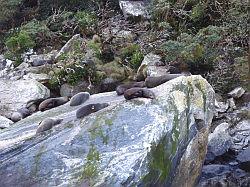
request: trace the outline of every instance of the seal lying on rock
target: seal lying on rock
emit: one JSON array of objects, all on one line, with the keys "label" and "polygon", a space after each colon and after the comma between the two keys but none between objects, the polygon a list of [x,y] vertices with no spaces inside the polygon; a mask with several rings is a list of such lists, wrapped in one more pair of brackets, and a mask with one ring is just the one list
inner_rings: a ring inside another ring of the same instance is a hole
[{"label": "seal lying on rock", "polygon": [[125,91],[131,88],[136,87],[142,88],[145,87],[145,82],[143,81],[139,82],[136,82],[128,83],[120,85],[116,88],[116,91],[117,95],[121,95],[124,94]]},{"label": "seal lying on rock", "polygon": [[28,109],[24,107],[24,108],[19,109],[15,112],[13,112],[11,116],[11,120],[14,122],[21,121],[19,120],[23,119],[28,116],[32,114],[31,113]]},{"label": "seal lying on rock", "polygon": [[57,98],[51,98],[47,99],[41,103],[40,102],[39,109],[40,111],[44,111],[50,109],[64,104],[68,102],[69,98],[67,97],[59,97]]},{"label": "seal lying on rock", "polygon": [[155,98],[155,94],[150,90],[145,88],[133,88],[129,89],[124,92],[124,96],[126,100],[128,100],[141,97],[145,98],[149,98],[153,99]]},{"label": "seal lying on rock", "polygon": [[54,126],[62,122],[63,119],[56,119],[46,118],[48,119],[43,119],[45,120],[41,121],[37,129],[36,134],[37,134],[41,133],[50,129]]},{"label": "seal lying on rock", "polygon": [[90,95],[88,92],[81,92],[77,94],[72,97],[70,101],[70,106],[77,106],[85,102],[85,101],[89,99]]},{"label": "seal lying on rock", "polygon": [[178,77],[181,76],[185,76],[182,74],[169,74],[165,75],[157,77],[147,77],[145,81],[145,84],[147,88],[152,88],[160,85],[168,81]]},{"label": "seal lying on rock", "polygon": [[86,116],[90,114],[98,111],[109,106],[109,104],[107,103],[98,103],[94,104],[91,104],[84,106],[81,108],[77,110],[76,115],[77,118],[81,118]]}]

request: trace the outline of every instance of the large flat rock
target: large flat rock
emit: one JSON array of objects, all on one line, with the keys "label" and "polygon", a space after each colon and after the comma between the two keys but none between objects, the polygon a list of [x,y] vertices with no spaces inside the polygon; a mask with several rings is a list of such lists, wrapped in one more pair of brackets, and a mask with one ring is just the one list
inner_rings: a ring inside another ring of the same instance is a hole
[{"label": "large flat rock", "polygon": [[[154,100],[143,98],[125,101],[123,96],[117,96],[115,92],[91,95],[89,100],[80,106],[70,107],[69,103],[44,112],[39,112],[24,119],[0,133],[0,179],[2,186],[179,186],[193,186],[200,173],[206,152],[209,130],[214,110],[214,91],[204,78],[200,76],[190,76],[177,78],[152,89],[156,96]],[[81,119],[76,119],[75,112],[81,107],[90,103],[105,103],[110,103],[108,107]],[[34,135],[39,122],[46,117],[63,118],[63,122],[42,135]]]}]

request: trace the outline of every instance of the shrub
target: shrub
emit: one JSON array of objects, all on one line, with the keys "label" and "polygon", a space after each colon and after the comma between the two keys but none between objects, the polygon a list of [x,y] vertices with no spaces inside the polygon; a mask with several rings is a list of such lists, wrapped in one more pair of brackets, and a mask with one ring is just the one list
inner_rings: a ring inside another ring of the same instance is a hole
[{"label": "shrub", "polygon": [[129,66],[134,69],[137,70],[140,66],[143,60],[144,56],[142,53],[143,52],[137,51],[135,52],[134,52],[129,63]]},{"label": "shrub", "polygon": [[129,67],[136,70],[140,65],[143,59],[143,55],[141,51],[140,50],[140,46],[136,44],[131,44],[126,47],[121,49],[121,59],[126,62]]},{"label": "shrub", "polygon": [[179,36],[176,41],[170,40],[163,44],[162,46],[165,56],[165,60],[169,63],[173,61],[181,61],[189,65],[191,72],[196,73],[200,72],[200,73],[209,71],[213,69],[216,60],[221,54],[223,47],[223,42],[225,38],[224,28],[222,27],[209,26],[209,27],[202,29],[194,36],[184,33]]},{"label": "shrub", "polygon": [[27,32],[23,31],[20,32],[14,36],[7,38],[5,45],[7,46],[8,52],[6,53],[7,57],[16,62],[16,65],[18,65],[20,64],[22,59],[21,56],[22,54],[35,46],[35,42],[32,39]]},{"label": "shrub", "polygon": [[103,44],[96,42],[92,41],[88,41],[90,42],[87,42],[87,47],[88,47],[93,50],[94,54],[97,58],[101,59],[101,51],[102,53],[101,49],[101,45]]},{"label": "shrub", "polygon": [[23,0],[0,0],[0,5],[1,3],[0,10],[0,22],[4,22],[7,21],[13,17],[13,16],[16,12],[18,8],[18,7]]},{"label": "shrub", "polygon": [[[53,14],[46,19],[47,23],[47,27],[51,30],[58,39],[60,41],[67,40],[72,37],[73,34],[75,34],[75,29],[77,26],[77,25],[74,19],[74,13],[69,11],[61,11],[60,9],[56,11],[55,10]],[[77,33],[77,30],[76,31]]]},{"label": "shrub", "polygon": [[70,83],[68,84],[74,85],[78,83],[79,81],[84,80],[90,81],[96,83],[98,79],[94,62],[90,60],[85,60],[85,58],[83,48],[80,43],[76,43],[73,50],[59,57],[58,67],[54,73],[49,83],[50,83],[51,87],[55,87],[64,83]]},{"label": "shrub", "polygon": [[97,20],[97,18],[92,14],[86,11],[78,11],[75,15],[74,17],[82,33],[86,35],[89,35],[94,33],[94,29],[96,28]]},{"label": "shrub", "polygon": [[31,21],[30,21],[24,25],[20,27],[21,31],[22,31],[26,32],[35,42],[37,48],[45,47],[46,45],[47,44],[51,42],[52,33],[48,27],[47,28],[46,22],[39,21],[35,19]]}]

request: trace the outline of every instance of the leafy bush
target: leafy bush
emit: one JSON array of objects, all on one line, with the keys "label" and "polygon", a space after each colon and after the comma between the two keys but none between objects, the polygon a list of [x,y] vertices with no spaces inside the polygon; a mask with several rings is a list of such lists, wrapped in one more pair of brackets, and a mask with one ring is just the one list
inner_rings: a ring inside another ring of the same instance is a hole
[{"label": "leafy bush", "polygon": [[101,43],[96,42],[92,41],[88,41],[90,42],[87,42],[87,47],[88,47],[93,50],[95,56],[100,59],[101,57]]},{"label": "leafy bush", "polygon": [[130,68],[135,69],[135,70],[140,66],[143,59],[143,55],[141,51],[140,50],[140,46],[136,44],[131,44],[126,47],[121,49],[121,56],[122,60],[126,62]]},{"label": "leafy bush", "polygon": [[18,8],[18,7],[22,1],[23,0],[0,0],[0,5],[1,3],[0,10],[0,22],[4,22],[9,20],[9,19],[13,17],[13,16],[16,12]]},{"label": "leafy bush", "polygon": [[94,33],[94,29],[96,28],[97,20],[97,18],[92,14],[88,12],[84,11],[78,11],[75,15],[74,17],[80,29],[83,34],[89,35]]},{"label": "leafy bush", "polygon": [[137,51],[135,52],[134,52],[129,63],[129,66],[134,69],[137,70],[140,66],[143,60],[144,56],[142,53],[143,52]]},{"label": "leafy bush", "polygon": [[36,47],[44,47],[49,43],[51,42],[52,34],[52,33],[48,27],[47,28],[46,22],[39,21],[34,19],[35,20],[30,21],[21,27],[20,29],[25,32],[35,41]]},{"label": "leafy bush", "polygon": [[200,73],[209,71],[213,69],[216,58],[220,56],[222,48],[223,48],[222,41],[224,41],[225,34],[224,32],[224,28],[222,27],[209,26],[209,27],[202,29],[194,36],[185,33],[180,35],[176,41],[169,40],[162,46],[165,56],[165,60],[168,62],[176,61],[180,61],[185,63],[189,65],[191,72],[196,73],[200,72]]},{"label": "leafy bush", "polygon": [[79,81],[84,80],[95,82],[98,80],[97,74],[96,73],[96,69],[95,65],[93,61],[89,61],[84,59],[84,52],[82,47],[80,43],[78,43],[74,46],[74,50],[62,55],[59,60],[58,64],[58,68],[55,71],[49,83],[50,83],[50,87],[55,87],[64,83],[68,83],[72,85],[74,85],[79,82]]},{"label": "leafy bush", "polygon": [[5,43],[8,49],[8,51],[6,54],[7,58],[11,58],[10,59],[15,61],[16,65],[20,64],[22,60],[21,56],[22,54],[35,46],[35,42],[32,39],[27,32],[23,31],[21,33],[20,31],[17,35],[7,38],[6,43]]}]

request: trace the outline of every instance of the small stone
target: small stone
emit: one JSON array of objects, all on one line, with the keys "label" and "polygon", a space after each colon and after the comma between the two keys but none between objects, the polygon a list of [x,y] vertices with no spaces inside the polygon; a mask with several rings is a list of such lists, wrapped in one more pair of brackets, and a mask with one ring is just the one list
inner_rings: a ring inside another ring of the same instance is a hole
[{"label": "small stone", "polygon": [[229,97],[232,97],[236,99],[240,98],[245,92],[245,91],[242,87],[238,87],[236,88],[230,92],[228,94]]},{"label": "small stone", "polygon": [[162,76],[168,74],[167,72],[167,68],[163,62],[161,61],[161,57],[158,55],[152,54],[154,53],[148,53],[144,58],[140,66],[137,71],[137,80],[143,80],[147,77],[151,76],[152,77],[157,77]]},{"label": "small stone", "polygon": [[215,102],[215,108],[217,112],[222,113],[226,112],[227,111],[229,107],[229,103],[227,102],[218,102],[216,99]]},{"label": "small stone", "polygon": [[236,105],[234,99],[235,98],[231,98],[227,100],[229,107],[229,111],[234,111],[232,110],[236,109]]},{"label": "small stone", "polygon": [[102,92],[107,92],[114,91],[119,84],[120,82],[117,80],[113,78],[109,77],[106,78],[101,81],[100,90]]},{"label": "small stone", "polygon": [[237,161],[233,161],[229,163],[229,165],[234,166],[238,165],[238,162]]},{"label": "small stone", "polygon": [[89,83],[85,81],[82,81],[73,86],[66,83],[61,86],[60,91],[60,95],[64,97],[66,96],[71,97],[72,97],[76,94],[80,92],[86,92],[86,91],[90,93],[94,93],[95,92],[94,89],[90,88],[89,90],[89,85],[90,85]]}]

